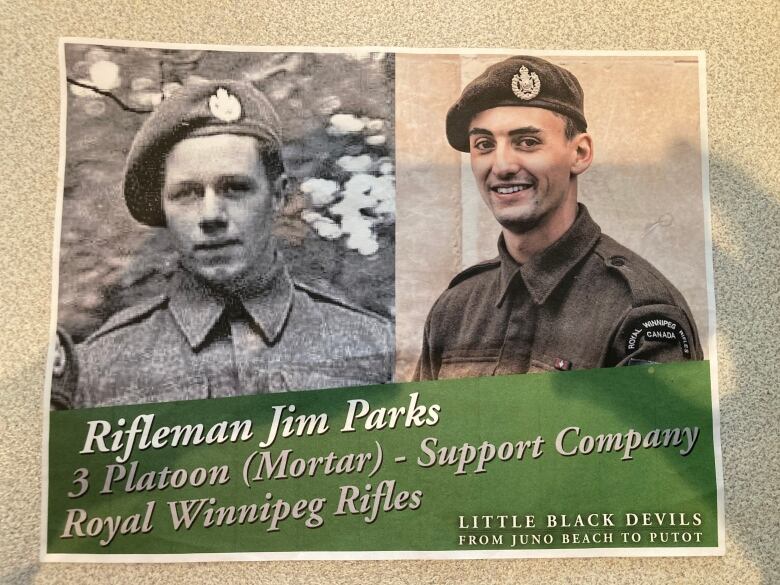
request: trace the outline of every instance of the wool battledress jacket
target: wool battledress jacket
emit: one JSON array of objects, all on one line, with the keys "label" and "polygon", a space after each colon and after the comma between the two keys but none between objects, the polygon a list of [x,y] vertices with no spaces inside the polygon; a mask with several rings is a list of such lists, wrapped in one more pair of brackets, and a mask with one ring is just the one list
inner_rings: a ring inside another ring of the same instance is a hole
[{"label": "wool battledress jacket", "polygon": [[518,264],[509,254],[501,237],[498,257],[467,269],[456,276],[431,309],[425,326],[422,350],[414,379],[423,380],[607,367],[702,358],[702,349],[691,313],[682,295],[661,273],[645,260],[602,233],[584,206],[580,204],[575,222],[559,240],[523,265]]},{"label": "wool battledress jacket", "polygon": [[394,338],[391,323],[385,319],[321,292],[294,282],[283,265],[277,263],[261,284],[240,298],[227,299],[216,294],[182,269],[172,281],[169,292],[122,311],[108,320],[101,328],[76,348],[78,382],[69,408],[231,396],[291,390],[317,389],[386,382],[391,379],[394,360]]}]

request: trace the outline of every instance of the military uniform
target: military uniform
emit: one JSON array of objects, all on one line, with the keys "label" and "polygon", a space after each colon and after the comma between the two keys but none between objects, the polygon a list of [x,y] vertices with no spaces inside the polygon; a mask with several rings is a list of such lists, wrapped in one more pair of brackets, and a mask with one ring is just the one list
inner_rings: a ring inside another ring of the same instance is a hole
[{"label": "military uniform", "polygon": [[79,380],[73,403],[76,408],[84,407],[220,397],[292,390],[306,390],[385,382],[391,379],[393,363],[393,332],[388,321],[327,294],[294,282],[283,265],[278,262],[264,282],[245,298],[225,299],[201,284],[184,270],[173,279],[169,292],[118,313],[78,347]]},{"label": "military uniform", "polygon": [[[116,314],[83,343],[76,346],[71,361],[62,365],[53,396],[53,406],[75,408],[231,396],[289,390],[305,390],[387,382],[392,376],[395,344],[391,322],[327,293],[294,282],[276,253],[268,217],[283,202],[284,171],[280,122],[270,102],[248,82],[228,80],[191,83],[163,101],[135,136],[126,164],[123,188],[126,205],[132,216],[144,225],[173,229],[179,252],[189,254],[190,265],[185,262],[164,293]],[[164,207],[163,196],[170,155],[182,141],[197,138],[215,145],[213,137],[230,134],[255,139],[266,187],[252,176],[260,165],[247,166],[240,155],[235,160],[221,150],[212,157],[225,169],[179,162],[176,188],[190,207],[177,203],[172,211]],[[197,273],[212,262],[224,271]],[[212,274],[228,274],[235,268],[239,281]],[[240,247],[245,255],[240,262],[233,251]],[[192,259],[205,254],[201,265]],[[172,212],[177,225],[168,225]]]},{"label": "military uniform", "polygon": [[606,367],[702,358],[702,350],[690,311],[681,294],[648,262],[602,233],[584,206],[580,204],[576,221],[562,238],[523,265],[516,263],[506,250],[502,237],[499,241],[499,256],[493,260],[475,265],[456,276],[432,308],[425,326],[422,352],[414,378],[421,380]]},{"label": "military uniform", "polygon": [[[548,213],[555,213],[570,204],[573,222],[564,233],[533,254],[521,265],[510,254],[501,235],[498,258],[469,268],[455,277],[431,309],[424,330],[423,346],[414,379],[421,380],[593,368],[702,358],[702,351],[693,319],[682,295],[651,264],[602,233],[583,205],[575,207],[561,198]],[[565,118],[564,138],[569,142],[587,131],[582,86],[571,72],[541,58],[519,55],[494,64],[467,85],[446,116],[447,140],[455,150],[472,152],[470,125],[477,115],[486,110],[511,106],[547,109]],[[501,188],[537,188],[533,171],[550,172],[535,159],[528,170],[523,167],[544,144],[545,138],[536,138],[539,129],[512,129],[519,143],[502,147],[500,166],[493,160],[488,173],[480,166],[483,175]],[[503,227],[513,235],[542,234],[537,223],[521,228]],[[475,140],[472,162],[484,154]],[[575,172],[571,165],[569,178],[586,170],[587,166]],[[493,136],[490,130],[482,128],[476,134]],[[493,156],[490,139],[484,148]],[[549,199],[554,196],[544,191],[539,196]],[[576,190],[576,185],[570,182],[567,188]]]}]

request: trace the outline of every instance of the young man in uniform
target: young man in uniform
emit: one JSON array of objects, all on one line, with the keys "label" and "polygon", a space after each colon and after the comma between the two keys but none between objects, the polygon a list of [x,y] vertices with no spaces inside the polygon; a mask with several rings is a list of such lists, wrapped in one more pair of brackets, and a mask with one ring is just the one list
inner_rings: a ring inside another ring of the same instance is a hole
[{"label": "young man in uniform", "polygon": [[134,139],[125,169],[124,194],[129,213],[141,223],[169,230],[180,257],[180,269],[165,292],[115,315],[75,350],[78,376],[70,407],[80,407],[165,401],[335,387],[386,382],[392,377],[394,342],[391,323],[345,301],[293,281],[277,252],[272,233],[275,214],[284,204],[286,177],[281,155],[281,124],[269,101],[249,83],[233,81],[191,83],[162,103],[144,124]]},{"label": "young man in uniform", "polygon": [[419,380],[605,367],[703,358],[693,318],[681,293],[649,263],[604,234],[577,198],[577,180],[593,162],[593,144],[583,111],[583,91],[574,74],[541,58],[520,56],[495,64],[469,84],[447,114],[447,139],[453,148],[470,154],[472,170],[482,198],[502,228],[496,259],[473,266],[457,275],[431,309],[425,327],[422,352],[414,375]]}]

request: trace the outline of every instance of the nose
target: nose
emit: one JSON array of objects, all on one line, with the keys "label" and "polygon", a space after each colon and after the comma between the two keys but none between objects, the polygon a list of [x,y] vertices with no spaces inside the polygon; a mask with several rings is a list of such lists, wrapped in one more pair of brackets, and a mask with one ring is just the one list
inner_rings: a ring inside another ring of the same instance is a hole
[{"label": "nose", "polygon": [[224,204],[223,198],[217,194],[216,190],[210,186],[206,186],[201,204],[200,223],[201,228],[204,232],[209,233],[221,230],[227,227],[227,216]]},{"label": "nose", "polygon": [[513,176],[519,172],[521,168],[521,158],[519,153],[509,144],[505,142],[499,142],[494,151],[494,155],[492,171],[495,176],[499,178],[508,178]]}]

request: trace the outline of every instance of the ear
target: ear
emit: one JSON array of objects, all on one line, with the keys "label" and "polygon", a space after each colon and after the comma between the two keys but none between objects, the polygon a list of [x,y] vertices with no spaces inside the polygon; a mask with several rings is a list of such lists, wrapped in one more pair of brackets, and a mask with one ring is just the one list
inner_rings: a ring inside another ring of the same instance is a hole
[{"label": "ear", "polygon": [[287,201],[288,197],[289,180],[286,174],[283,173],[276,178],[273,185],[273,191],[274,195],[273,202],[273,208],[274,212],[279,212],[284,206]]},{"label": "ear", "polygon": [[584,172],[588,169],[592,162],[594,154],[593,143],[592,136],[588,133],[582,133],[572,138],[572,145],[574,154],[571,169],[571,174],[576,176]]}]

